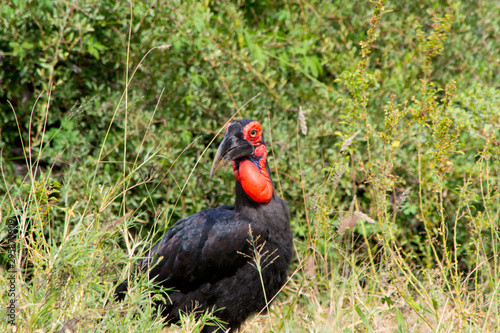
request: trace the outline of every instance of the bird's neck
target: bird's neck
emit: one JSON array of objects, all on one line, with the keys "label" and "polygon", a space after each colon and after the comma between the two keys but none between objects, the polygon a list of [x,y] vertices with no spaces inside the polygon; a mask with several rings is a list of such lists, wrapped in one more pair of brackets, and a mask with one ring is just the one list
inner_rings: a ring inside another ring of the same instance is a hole
[{"label": "bird's neck", "polygon": [[253,155],[240,158],[233,161],[233,168],[236,180],[236,204],[238,207],[238,202],[243,202],[249,200],[259,204],[264,204],[270,202],[274,195],[274,190],[267,161],[267,152],[264,145],[262,145],[255,148],[255,153]]}]

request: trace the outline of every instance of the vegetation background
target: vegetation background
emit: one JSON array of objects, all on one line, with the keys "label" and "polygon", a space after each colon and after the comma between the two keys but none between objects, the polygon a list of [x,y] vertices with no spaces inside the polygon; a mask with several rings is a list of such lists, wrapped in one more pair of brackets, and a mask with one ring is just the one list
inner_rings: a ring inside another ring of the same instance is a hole
[{"label": "vegetation background", "polygon": [[[500,331],[500,239],[499,235],[500,179],[500,3],[496,1],[366,1],[263,0],[217,1],[8,0],[0,2],[0,105],[1,161],[0,204],[2,255],[0,330],[4,332],[151,331],[197,331],[217,314],[204,314],[199,321],[189,313],[178,326],[164,328],[151,305],[151,281],[135,281],[128,302],[117,304],[112,301],[113,288],[133,271],[134,263],[177,219],[202,209],[232,202],[234,177],[229,168],[208,182],[209,170],[221,129],[232,116],[261,120],[272,152],[270,163],[277,192],[289,202],[296,253],[288,283],[266,314],[254,317],[241,330],[247,332],[491,332]],[[8,324],[5,310],[11,299],[8,295],[8,217],[18,215],[21,233],[16,250],[16,327]]]}]

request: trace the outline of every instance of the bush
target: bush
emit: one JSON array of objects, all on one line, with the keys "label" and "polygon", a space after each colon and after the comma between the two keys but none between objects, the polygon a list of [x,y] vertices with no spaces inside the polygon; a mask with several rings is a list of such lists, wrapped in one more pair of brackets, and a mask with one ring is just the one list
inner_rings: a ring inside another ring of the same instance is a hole
[{"label": "bush", "polygon": [[[297,253],[291,280],[269,320],[272,329],[326,330],[333,326],[345,331],[381,329],[464,330],[477,324],[489,331],[498,325],[498,235],[499,107],[498,4],[414,2],[408,3],[312,1],[209,2],[183,1],[118,3],[111,1],[57,1],[14,1],[1,5],[0,72],[2,175],[2,221],[12,214],[30,218],[37,241],[24,240],[17,251],[34,265],[18,273],[17,288],[30,291],[20,299],[18,327],[49,330],[90,327],[99,322],[103,330],[121,325],[158,330],[161,324],[150,316],[149,281],[139,282],[128,312],[145,313],[146,317],[112,315],[126,305],[107,305],[115,282],[127,276],[134,262],[175,220],[199,210],[232,202],[233,176],[229,170],[208,183],[208,174],[215,146],[204,150],[231,115],[261,120],[274,154],[270,161],[277,192],[289,203]],[[53,283],[65,286],[62,295]]]}]

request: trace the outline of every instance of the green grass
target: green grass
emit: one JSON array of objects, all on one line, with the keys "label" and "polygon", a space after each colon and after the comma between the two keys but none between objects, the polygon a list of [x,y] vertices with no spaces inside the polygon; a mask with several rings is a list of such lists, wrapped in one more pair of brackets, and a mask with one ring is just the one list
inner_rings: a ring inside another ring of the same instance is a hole
[{"label": "green grass", "polygon": [[[150,303],[165,296],[145,278],[131,281],[130,296],[125,303],[112,302],[113,289],[132,274],[136,262],[176,220],[205,208],[232,203],[233,176],[230,167],[208,182],[211,159],[220,140],[219,132],[233,115],[261,121],[272,155],[269,159],[276,190],[289,203],[295,253],[288,282],[266,313],[249,319],[242,332],[494,332],[500,329],[499,209],[500,205],[500,85],[498,4],[494,2],[359,2],[318,1],[204,2],[177,2],[139,3],[39,1],[29,6],[16,1],[0,5],[0,15],[5,32],[0,38],[4,58],[0,68],[1,153],[0,209],[2,246],[8,246],[8,216],[21,215],[21,229],[28,232],[14,251],[18,270],[15,276],[17,332],[109,331],[116,332],[171,331],[196,332],[218,313],[184,314],[181,325],[164,328]],[[2,249],[0,331],[13,331],[3,311],[11,303],[7,248]]]}]

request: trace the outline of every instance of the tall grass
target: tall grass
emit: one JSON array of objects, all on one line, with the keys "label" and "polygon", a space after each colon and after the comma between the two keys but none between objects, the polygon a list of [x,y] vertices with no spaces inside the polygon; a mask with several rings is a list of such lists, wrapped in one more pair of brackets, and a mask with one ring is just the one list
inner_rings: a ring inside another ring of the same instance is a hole
[{"label": "tall grass", "polygon": [[[498,138],[499,88],[479,82],[462,82],[464,75],[435,77],[450,38],[458,38],[449,32],[460,10],[429,12],[428,21],[416,29],[410,48],[413,64],[406,69],[413,85],[411,94],[383,81],[393,68],[383,68],[382,46],[390,41],[385,37],[395,6],[378,0],[369,6],[363,38],[343,41],[361,44],[358,58],[330,83],[323,69],[332,70],[327,63],[316,64],[318,56],[336,58],[336,53],[322,45],[317,55],[296,59],[259,46],[260,32],[238,33],[246,47],[240,54],[219,40],[211,40],[219,49],[205,56],[210,68],[217,72],[229,111],[204,122],[201,130],[185,124],[195,116],[157,115],[173,92],[161,90],[154,102],[146,103],[134,90],[134,84],[140,85],[149,57],[161,57],[156,53],[179,52],[179,46],[156,46],[138,57],[136,66],[131,56],[135,17],[128,17],[126,75],[118,98],[107,108],[105,129],[82,139],[95,150],[79,155],[81,144],[73,128],[85,115],[85,110],[73,109],[55,129],[52,119],[53,74],[48,76],[47,88],[37,99],[26,127],[19,119],[17,125],[25,166],[18,176],[12,174],[12,162],[2,156],[0,167],[3,181],[0,208],[2,244],[1,305],[0,331],[36,332],[95,331],[172,331],[195,332],[216,319],[217,311],[185,313],[180,324],[165,329],[152,301],[169,298],[144,275],[137,279],[132,278],[136,263],[177,218],[214,205],[231,203],[232,172],[206,185],[209,155],[224,123],[235,116],[260,117],[273,155],[270,159],[277,192],[288,201],[292,214],[295,257],[286,286],[266,309],[269,313],[251,318],[240,330],[246,332],[494,332],[500,329],[499,237],[500,177],[500,154]],[[224,61],[251,74],[261,90],[243,99],[228,82],[236,75],[224,73],[220,54],[227,56]],[[294,80],[307,80],[313,90],[296,89],[305,105],[291,105],[287,83],[273,78],[267,67],[293,72]],[[319,6],[300,2],[297,8],[283,12],[333,32]],[[16,273],[8,272],[8,217],[17,216],[20,229],[14,252]],[[129,296],[124,303],[113,302],[113,289],[123,280],[130,280]],[[15,299],[16,327],[10,326],[4,309]],[[75,144],[52,154],[57,142],[66,140]],[[171,129],[169,117],[182,119],[184,128]],[[284,110],[276,112],[261,111],[271,105],[271,99]],[[261,254],[257,249],[252,261],[259,271]],[[14,276],[15,297],[9,297],[10,277]],[[11,103],[10,111],[16,120],[20,112]],[[68,164],[68,150],[74,147],[73,160]],[[352,38],[338,22],[343,38]],[[316,109],[308,99],[324,103]],[[202,81],[200,73],[191,72],[192,77]]]}]

